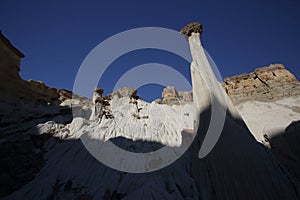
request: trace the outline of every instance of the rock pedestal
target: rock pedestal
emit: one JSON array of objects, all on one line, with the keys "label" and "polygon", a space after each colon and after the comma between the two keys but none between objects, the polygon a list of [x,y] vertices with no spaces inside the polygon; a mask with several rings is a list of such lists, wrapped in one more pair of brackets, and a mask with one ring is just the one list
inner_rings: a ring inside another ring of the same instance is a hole
[{"label": "rock pedestal", "polygon": [[[199,144],[201,145],[199,155],[202,159],[197,161],[198,157],[198,153],[193,151],[194,157],[192,161],[192,172],[198,184],[198,190],[200,194],[200,199],[298,199],[300,188],[296,180],[269,151],[255,140],[239,115],[233,116],[236,111],[228,99],[224,101],[222,96],[224,91],[221,85],[215,77],[202,47],[199,33],[192,32],[188,39],[193,60],[191,64],[191,71],[193,90],[193,101],[199,114],[196,141],[194,147],[194,151],[199,150]],[[223,115],[226,110],[223,121],[218,115]],[[222,129],[218,129],[219,123],[223,123]],[[269,73],[260,73],[267,77]],[[217,115],[217,120],[214,119]]]}]

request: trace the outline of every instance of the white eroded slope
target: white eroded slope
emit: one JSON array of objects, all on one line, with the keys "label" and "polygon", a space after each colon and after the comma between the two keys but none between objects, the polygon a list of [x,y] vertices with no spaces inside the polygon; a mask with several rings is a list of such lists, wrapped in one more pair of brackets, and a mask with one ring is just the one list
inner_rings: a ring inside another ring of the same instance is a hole
[{"label": "white eroded slope", "polygon": [[[114,119],[103,119],[100,124],[81,118],[75,118],[71,124],[64,125],[53,122],[49,122],[35,126],[37,134],[51,134],[51,138],[44,143],[44,162],[42,167],[31,181],[18,190],[5,198],[8,199],[20,199],[24,198],[31,199],[75,199],[82,195],[89,195],[89,199],[121,199],[116,196],[106,195],[108,190],[124,194],[123,199],[227,199],[299,199],[299,189],[297,183],[282,164],[262,145],[257,143],[234,110],[228,103],[218,102],[219,98],[218,93],[210,96],[207,86],[216,86],[216,91],[220,89],[211,72],[210,66],[206,60],[199,38],[199,34],[192,34],[189,40],[193,57],[192,70],[194,97],[200,117],[200,125],[194,143],[182,157],[164,169],[149,173],[138,174],[121,172],[107,167],[90,155],[79,139],[81,135],[88,132],[94,140],[105,140],[116,137],[121,136],[135,140],[157,141],[173,146],[180,144],[180,131],[185,128],[190,129],[193,124],[192,116],[190,112],[194,110],[188,105],[180,111],[182,107],[151,104],[139,101],[137,105],[130,103],[130,99],[116,99],[111,102],[111,109]],[[205,158],[199,159],[199,150],[206,135],[206,130],[209,125],[212,110],[208,109],[212,106],[211,99],[213,103],[218,103],[219,109],[224,110],[228,109],[231,114],[226,113],[224,124],[221,134],[212,150]],[[150,134],[156,126],[160,126],[162,131],[154,136]],[[140,142],[140,147],[146,146],[150,151],[152,147]],[[140,119],[134,118],[133,114],[139,114]],[[205,85],[205,81],[213,84]],[[29,130],[27,135],[35,131]],[[130,142],[125,148],[130,148]],[[201,52],[201,56],[196,54]],[[110,156],[114,160],[114,155]],[[166,113],[165,117],[162,113]]]},{"label": "white eroded slope", "polygon": [[244,120],[251,132],[259,142],[263,140],[263,135],[267,134],[269,137],[276,136],[276,134],[284,133],[285,129],[294,121],[300,120],[300,95],[295,97],[290,97],[280,100],[273,102],[250,101],[239,104],[237,107]]},{"label": "white eroded slope", "polygon": [[[121,136],[133,140],[153,141],[172,146],[180,146],[182,141],[182,129],[191,129],[193,125],[193,108],[192,104],[178,105],[171,106],[145,102],[138,99],[138,105],[140,109],[140,116],[148,116],[148,119],[138,119],[131,114],[136,113],[136,104],[130,103],[130,98],[125,97],[112,100],[112,112],[115,117],[114,119],[107,119],[103,118],[100,124],[94,121],[90,121],[82,118],[74,118],[72,123],[66,125],[49,122],[40,124],[36,127],[38,133],[42,135],[51,133],[52,138],[45,143],[45,162],[43,167],[33,180],[14,193],[6,197],[8,199],[18,199],[25,196],[29,199],[46,199],[53,195],[65,199],[73,199],[79,194],[89,194],[95,199],[102,199],[107,189],[112,191],[117,190],[126,194],[127,199],[143,198],[150,199],[159,199],[163,198],[172,199],[183,199],[180,190],[186,190],[183,195],[197,197],[196,189],[194,185],[194,181],[188,174],[187,166],[189,162],[184,158],[176,171],[176,176],[174,176],[174,171],[169,169],[162,172],[154,172],[150,174],[130,174],[119,172],[108,167],[97,160],[90,154],[79,138],[84,134],[89,134],[92,140],[107,140]],[[138,147],[146,151],[153,151],[151,144],[141,143],[144,146]],[[68,191],[64,190],[65,184],[72,179],[72,190]],[[159,126],[160,130],[156,133],[152,129]],[[176,184],[182,185],[182,189],[177,188]],[[132,148],[129,142],[125,148]],[[32,130],[29,130],[27,134],[31,134]],[[143,124],[147,123],[146,128]],[[54,190],[55,186],[59,189]],[[172,121],[177,123],[168,123]],[[155,135],[151,136],[153,131]]]},{"label": "white eroded slope", "polygon": [[[193,113],[194,111],[192,103],[185,104],[181,106],[179,105],[175,105],[171,106],[162,104],[158,104],[154,102],[150,103],[141,100],[137,100],[137,104],[130,103],[131,99],[128,97],[119,98],[115,96],[111,101],[111,110],[114,117],[113,119],[102,117],[100,124],[93,124],[95,131],[93,132],[98,134],[99,139],[104,140],[121,136],[133,140],[142,140],[146,141],[159,142],[165,145],[172,146],[181,146],[181,132],[185,129],[193,129],[193,125],[194,117]],[[89,127],[90,131],[91,127]]]}]

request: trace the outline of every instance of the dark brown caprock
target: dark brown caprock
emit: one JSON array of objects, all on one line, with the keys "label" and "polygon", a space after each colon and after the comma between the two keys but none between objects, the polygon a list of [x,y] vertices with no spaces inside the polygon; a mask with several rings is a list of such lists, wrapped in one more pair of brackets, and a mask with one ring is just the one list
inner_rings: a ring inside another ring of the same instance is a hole
[{"label": "dark brown caprock", "polygon": [[200,33],[200,35],[202,34],[203,30],[202,24],[199,22],[192,22],[183,27],[180,31],[181,34],[185,35],[185,37],[187,40],[189,36],[190,37],[193,32],[196,33]]}]

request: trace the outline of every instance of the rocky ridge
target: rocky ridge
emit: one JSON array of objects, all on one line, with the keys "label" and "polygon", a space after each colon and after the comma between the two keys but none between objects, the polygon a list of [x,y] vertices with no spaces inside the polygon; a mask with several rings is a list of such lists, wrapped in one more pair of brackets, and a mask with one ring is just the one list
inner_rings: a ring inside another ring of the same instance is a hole
[{"label": "rocky ridge", "polygon": [[177,91],[174,86],[168,86],[164,88],[162,92],[162,99],[160,103],[165,104],[171,105],[175,104],[178,105],[183,104],[188,102],[192,102],[193,98],[192,92],[190,91]]},{"label": "rocky ridge", "polygon": [[226,92],[233,102],[236,105],[243,102],[252,100],[261,101],[273,101],[289,97],[294,96],[300,95],[300,84],[293,74],[286,69],[283,64],[270,64],[269,66],[258,68],[253,72],[234,76],[230,77],[224,79],[224,83],[223,85],[226,91]]},{"label": "rocky ridge", "polygon": [[[261,68],[256,68],[254,72],[246,73],[241,74],[230,77],[224,78],[223,87],[233,103],[237,105],[243,102],[252,101],[265,101],[267,102],[274,101],[294,96],[300,96],[300,83],[296,78],[290,71],[285,68],[283,64],[270,64],[269,66],[259,67]],[[178,91],[172,86],[168,86],[163,89],[162,95],[162,99],[161,103],[170,104],[178,104],[178,102],[183,103],[192,101],[192,91]]]}]

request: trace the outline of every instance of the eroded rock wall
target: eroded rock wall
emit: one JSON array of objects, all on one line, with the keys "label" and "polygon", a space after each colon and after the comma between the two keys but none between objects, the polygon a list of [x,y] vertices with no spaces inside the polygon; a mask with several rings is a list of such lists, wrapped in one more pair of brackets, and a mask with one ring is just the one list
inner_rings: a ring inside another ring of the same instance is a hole
[{"label": "eroded rock wall", "polygon": [[292,96],[300,95],[300,84],[294,75],[289,71],[285,68],[283,64],[270,64],[269,66],[258,68],[253,72],[230,77],[224,79],[223,85],[227,93],[235,105],[247,101],[251,100],[266,101],[273,101]]},{"label": "eroded rock wall", "polygon": [[34,81],[32,80],[26,81],[21,78],[19,74],[20,68],[20,64],[21,60],[25,56],[17,49],[16,49],[4,35],[0,34],[0,90],[1,94],[0,98],[0,102],[16,102],[19,100],[40,101],[51,102],[59,98],[59,90],[46,86],[45,84],[39,81]]},{"label": "eroded rock wall", "polygon": [[192,91],[177,91],[174,86],[168,86],[164,88],[162,92],[162,99],[161,103],[170,105],[177,104],[184,104],[190,102],[192,102],[193,98],[193,96]]}]

